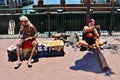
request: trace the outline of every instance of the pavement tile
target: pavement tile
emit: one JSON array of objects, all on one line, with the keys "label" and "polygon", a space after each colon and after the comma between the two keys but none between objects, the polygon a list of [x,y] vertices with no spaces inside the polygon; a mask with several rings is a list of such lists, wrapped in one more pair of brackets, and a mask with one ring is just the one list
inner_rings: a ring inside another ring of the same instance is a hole
[{"label": "pavement tile", "polygon": [[[65,45],[65,52],[67,52],[64,56],[58,57],[45,57],[39,58],[39,62],[35,63],[33,63],[33,67],[32,68],[28,68],[27,63],[27,61],[23,61],[21,67],[16,70],[15,71],[14,66],[16,62],[8,62],[7,51],[6,51],[9,46],[13,44],[15,45],[18,39],[0,39],[0,60],[1,62],[0,67],[0,74],[1,80],[110,80],[110,79],[107,75],[106,77],[104,72],[102,72],[102,71],[98,60],[95,54],[91,55],[87,54],[87,51],[79,51],[79,48],[78,51],[73,51],[73,49],[71,46],[67,47]],[[119,80],[120,78],[120,64],[119,66],[120,59],[119,52],[117,53],[112,54],[111,50],[112,51],[116,52],[115,51],[110,49],[107,49],[103,50],[104,54],[103,54],[105,58],[108,63],[109,66],[114,73],[115,74],[111,74],[113,80]],[[114,44],[118,44],[120,43],[117,39],[116,41],[115,38],[119,38],[120,40],[120,37],[103,37],[108,41],[108,43]],[[53,38],[38,38],[37,40],[43,41],[48,40],[53,40]],[[119,46],[120,48],[120,45]]]}]

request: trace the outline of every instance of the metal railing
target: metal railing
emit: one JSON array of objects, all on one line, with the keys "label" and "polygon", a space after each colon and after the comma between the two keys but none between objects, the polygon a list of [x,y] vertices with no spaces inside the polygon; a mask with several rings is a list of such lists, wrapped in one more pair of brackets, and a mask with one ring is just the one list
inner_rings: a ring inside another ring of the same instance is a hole
[{"label": "metal railing", "polygon": [[[27,16],[30,20],[36,27],[39,33],[48,34],[49,38],[53,33],[66,33],[72,31],[81,32],[83,28],[86,24],[86,16],[87,12],[85,11],[86,7],[51,7],[47,6],[49,7],[37,8],[34,9],[37,12],[22,13],[23,10],[29,11],[30,10],[34,10],[32,9],[22,9],[18,8],[10,9],[0,9],[0,34],[8,34],[8,28],[9,24],[8,24],[11,19],[15,21],[15,34],[17,34],[19,30],[19,16],[23,15],[23,14]],[[103,32],[109,31],[111,20],[112,20],[113,23],[111,29],[113,31],[120,31],[120,12],[115,11],[113,17],[114,15],[114,19],[111,19],[111,18],[112,11],[94,11],[93,9],[90,14],[90,18],[94,18],[96,20],[96,24],[100,24]],[[12,14],[9,13],[11,10],[15,10],[17,12]],[[58,12],[57,10],[59,9],[63,9],[63,12]],[[112,9],[112,7],[108,7],[110,10]],[[118,9],[120,7],[115,7],[115,9]],[[90,7],[92,8],[90,9],[96,8],[94,7]],[[103,8],[107,8],[107,7],[102,7]],[[96,7],[97,8],[99,8],[100,7]],[[6,12],[1,12],[4,11]]]}]

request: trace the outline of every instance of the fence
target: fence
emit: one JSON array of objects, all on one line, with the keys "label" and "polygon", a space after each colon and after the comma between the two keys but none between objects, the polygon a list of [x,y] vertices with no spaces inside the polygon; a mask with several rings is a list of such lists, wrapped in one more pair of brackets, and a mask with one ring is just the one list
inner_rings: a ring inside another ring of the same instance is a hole
[{"label": "fence", "polygon": [[[45,11],[47,12],[35,13],[25,14],[36,27],[39,33],[43,33],[47,34],[50,33],[49,35],[53,33],[63,33],[73,31],[81,32],[83,28],[86,24],[86,19],[87,13],[84,11],[76,11],[72,12],[74,11],[66,12],[49,12]],[[111,20],[112,13],[109,11],[99,11],[97,12],[91,12],[90,14],[90,18],[92,18],[96,20],[96,24],[100,24],[102,28],[102,32],[107,31],[111,31],[109,30],[116,31],[120,31],[120,12],[116,12],[115,10],[113,17],[114,16]],[[18,14],[1,14],[0,17],[0,34],[8,34],[8,30],[9,22],[12,18],[15,22],[15,34],[17,34],[19,30],[19,15],[20,17],[22,13],[20,14],[16,13]],[[113,23],[111,26],[111,22]]]}]

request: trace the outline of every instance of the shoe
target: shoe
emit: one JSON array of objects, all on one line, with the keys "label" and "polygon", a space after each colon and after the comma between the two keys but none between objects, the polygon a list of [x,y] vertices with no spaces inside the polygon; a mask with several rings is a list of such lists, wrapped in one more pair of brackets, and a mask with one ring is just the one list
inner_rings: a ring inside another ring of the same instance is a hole
[{"label": "shoe", "polygon": [[105,41],[104,44],[107,44],[107,41]]},{"label": "shoe", "polygon": [[86,51],[88,49],[85,47],[81,46],[80,51]]},{"label": "shoe", "polygon": [[32,59],[35,60],[31,63],[39,62],[39,59],[37,58]]},{"label": "shoe", "polygon": [[27,62],[28,67],[31,68],[32,66],[31,62]]},{"label": "shoe", "polygon": [[14,69],[18,69],[21,65],[23,63],[17,63],[14,67]]}]

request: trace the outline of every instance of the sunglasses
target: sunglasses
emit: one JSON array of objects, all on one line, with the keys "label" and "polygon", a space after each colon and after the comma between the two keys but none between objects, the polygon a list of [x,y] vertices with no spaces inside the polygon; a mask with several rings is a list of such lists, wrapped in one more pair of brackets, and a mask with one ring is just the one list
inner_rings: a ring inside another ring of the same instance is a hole
[{"label": "sunglasses", "polygon": [[29,22],[26,20],[20,20],[20,22]]}]

